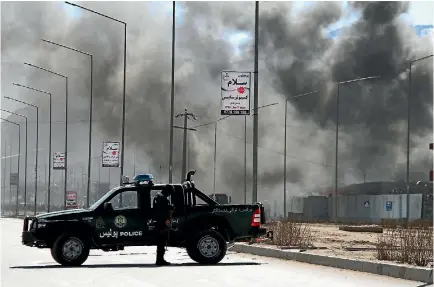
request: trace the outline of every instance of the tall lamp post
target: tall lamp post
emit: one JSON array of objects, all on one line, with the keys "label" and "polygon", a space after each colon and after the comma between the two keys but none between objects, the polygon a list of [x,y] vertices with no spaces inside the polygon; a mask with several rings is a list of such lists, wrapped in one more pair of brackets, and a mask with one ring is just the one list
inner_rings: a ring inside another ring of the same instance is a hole
[{"label": "tall lamp post", "polygon": [[[217,143],[217,128],[218,122],[234,115],[227,115],[215,121],[199,125],[192,128],[193,130],[196,128],[214,124],[214,158],[214,173],[213,196],[215,193],[215,189],[216,169],[216,165]],[[247,116],[245,116],[244,119],[244,142],[245,140],[244,149],[244,202],[246,205],[247,191],[247,180],[246,182],[247,172],[246,156],[247,150]],[[279,104],[276,102],[274,103],[273,103],[258,107],[257,110],[268,107],[273,106]]]},{"label": "tall lamp post", "polygon": [[257,108],[258,110],[258,83],[259,79],[258,74],[258,65],[259,41],[258,43],[259,37],[259,1],[255,1],[255,26],[254,59],[254,98],[253,121],[253,180],[252,199],[252,203],[257,202],[257,192],[258,170],[258,121],[259,123]]},{"label": "tall lamp post", "polygon": [[336,126],[335,147],[335,194],[334,205],[335,221],[339,220],[338,219],[338,204],[337,196],[338,190],[338,143],[339,121],[339,102],[340,100],[339,95],[340,85],[363,81],[368,80],[381,78],[378,76],[369,76],[371,77],[359,78],[355,79],[346,81],[338,82],[337,84],[336,105]]},{"label": "tall lamp post", "polygon": [[285,100],[285,105],[284,126],[284,180],[284,188],[283,192],[284,198],[283,196],[284,202],[283,201],[284,209],[284,217],[286,220],[287,216],[287,207],[286,203],[287,199],[286,188],[286,178],[287,158],[287,105],[289,100],[291,99],[300,97],[312,94],[319,92],[319,90],[309,92],[290,97]]},{"label": "tall lamp post", "polygon": [[[125,117],[126,111],[125,113],[126,89],[126,59],[127,43],[126,39],[127,35],[127,23],[114,18],[103,14],[98,12],[70,2],[65,1],[65,3],[82,9],[93,13],[111,20],[120,23],[124,25],[124,66],[123,89],[122,112],[122,118],[121,141],[122,144],[121,149],[121,156],[120,179],[120,183],[122,186],[122,181],[124,168],[125,148]],[[121,198],[121,207],[122,205],[122,196]]]},{"label": "tall lamp post", "polygon": [[38,106],[13,98],[6,96],[3,97],[6,99],[12,100],[35,108],[36,108],[36,142],[35,161],[35,188],[35,192],[34,205],[35,203],[34,209],[34,213],[36,216],[37,210],[37,195],[38,185],[37,181],[38,177],[38,161],[39,141],[39,136],[38,138],[39,132],[38,134],[39,128],[39,119]]},{"label": "tall lamp post", "polygon": [[409,222],[409,218],[410,212],[409,214],[410,204],[410,182],[409,184],[410,178],[410,170],[409,166],[410,162],[410,123],[411,115],[410,117],[411,105],[411,83],[412,85],[411,77],[412,67],[413,63],[426,59],[427,59],[434,56],[434,55],[430,55],[417,59],[413,60],[409,62],[409,82],[408,95],[407,102],[408,100],[407,109],[407,147],[406,180],[406,192],[407,190],[406,199],[406,219],[407,223]]},{"label": "tall lamp post", "polygon": [[[174,123],[174,86],[175,64],[175,5],[175,1],[173,1],[172,10],[172,22],[173,20],[172,27],[172,59],[171,82],[171,94],[170,127],[170,140],[169,147],[170,145],[169,160],[169,183],[172,183],[173,163],[173,137],[174,131],[173,127]],[[185,176],[183,173],[182,177]]]},{"label": "tall lamp post", "polygon": [[[19,197],[19,183],[20,177],[19,179],[20,169],[20,161],[21,149],[20,151],[21,143],[21,139],[20,124],[19,124],[3,118],[0,118],[2,120],[8,123],[13,124],[18,126],[18,157],[17,161],[18,177],[17,187],[16,200],[16,213],[18,216]],[[9,189],[10,197],[10,199],[12,199],[11,194],[11,189]],[[9,151],[11,150],[9,146]],[[11,174],[11,169],[9,171]],[[12,201],[8,202],[11,203],[11,202]]]},{"label": "tall lamp post", "polygon": [[67,178],[68,156],[68,104],[68,77],[67,77],[63,75],[52,71],[32,64],[26,63],[24,63],[24,64],[34,68],[36,68],[54,75],[61,77],[65,79],[65,133],[64,154],[64,207],[66,210],[66,203],[67,183]]},{"label": "tall lamp post", "polygon": [[50,212],[50,208],[51,190],[51,157],[52,137],[52,97],[51,93],[41,90],[15,83],[12,84],[15,85],[15,86],[28,89],[34,91],[48,95],[49,95],[49,140],[48,161],[48,169],[49,167],[48,176],[48,197],[47,202],[48,200],[47,208],[47,212]]},{"label": "tall lamp post", "polygon": [[5,206],[6,200],[5,202],[6,194],[6,164],[7,154],[6,147],[10,145],[10,144],[7,143],[8,137],[2,137],[7,140],[4,141],[3,154],[2,160],[4,160],[1,166],[3,168],[3,172],[2,189],[1,195],[3,199],[3,201],[1,201],[2,215],[4,214],[5,210]]},{"label": "tall lamp post", "polygon": [[88,155],[88,164],[87,171],[88,175],[87,180],[87,199],[86,203],[88,208],[90,206],[89,201],[90,195],[91,167],[91,163],[92,157],[91,159],[92,135],[92,129],[93,107],[93,55],[89,53],[82,51],[72,47],[56,43],[52,41],[41,39],[42,41],[76,52],[90,57],[90,89],[89,112],[89,124]]},{"label": "tall lamp post", "polygon": [[[0,109],[0,111],[3,111],[17,116],[22,117],[25,119],[25,151],[26,149],[25,156],[25,175],[24,182],[25,180],[24,189],[24,214],[26,213],[27,195],[27,163],[28,145],[28,141],[27,130],[28,132],[27,125],[27,116],[13,112],[4,109]],[[17,200],[17,205],[18,203],[18,198]],[[18,190],[17,188],[17,192],[18,194]],[[20,145],[19,148],[20,150]]]}]

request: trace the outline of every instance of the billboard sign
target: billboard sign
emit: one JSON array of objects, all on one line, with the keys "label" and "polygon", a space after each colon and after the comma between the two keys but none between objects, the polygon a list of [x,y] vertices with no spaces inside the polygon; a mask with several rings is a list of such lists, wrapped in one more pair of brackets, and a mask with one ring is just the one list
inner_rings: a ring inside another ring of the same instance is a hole
[{"label": "billboard sign", "polygon": [[250,115],[250,96],[251,72],[221,71],[221,115]]},{"label": "billboard sign", "polygon": [[10,185],[18,185],[19,179],[19,174],[17,173],[10,173]]},{"label": "billboard sign", "polygon": [[120,143],[118,142],[104,142],[103,144],[102,157],[102,167],[119,167],[119,155]]},{"label": "billboard sign", "polygon": [[65,153],[59,152],[55,152],[53,156],[53,169],[56,170],[60,170],[65,169]]},{"label": "billboard sign", "polygon": [[78,207],[77,202],[77,192],[75,191],[67,191],[66,196],[66,209],[76,209]]}]

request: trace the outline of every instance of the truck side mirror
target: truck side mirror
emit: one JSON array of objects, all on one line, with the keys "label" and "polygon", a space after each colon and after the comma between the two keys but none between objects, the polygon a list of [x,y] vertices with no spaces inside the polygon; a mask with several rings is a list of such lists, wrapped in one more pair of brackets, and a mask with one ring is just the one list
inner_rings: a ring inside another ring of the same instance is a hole
[{"label": "truck side mirror", "polygon": [[228,203],[231,204],[231,196],[229,196],[228,199]]},{"label": "truck side mirror", "polygon": [[111,202],[105,202],[103,208],[105,209],[103,210],[109,211],[113,210],[113,208]]}]

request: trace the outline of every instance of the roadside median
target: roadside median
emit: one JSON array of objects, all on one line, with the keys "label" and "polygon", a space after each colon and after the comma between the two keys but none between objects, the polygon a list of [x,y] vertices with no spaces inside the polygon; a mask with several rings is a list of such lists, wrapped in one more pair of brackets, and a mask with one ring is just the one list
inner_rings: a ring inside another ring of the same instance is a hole
[{"label": "roadside median", "polygon": [[391,263],[362,260],[358,260],[332,256],[304,253],[299,250],[282,250],[274,247],[250,245],[245,243],[235,243],[230,249],[230,251],[241,253],[245,253],[253,255],[275,258],[325,266],[356,271],[370,273],[380,275],[393,277],[407,280],[416,281],[432,284],[433,282],[433,269],[426,267],[407,266],[407,265]]}]

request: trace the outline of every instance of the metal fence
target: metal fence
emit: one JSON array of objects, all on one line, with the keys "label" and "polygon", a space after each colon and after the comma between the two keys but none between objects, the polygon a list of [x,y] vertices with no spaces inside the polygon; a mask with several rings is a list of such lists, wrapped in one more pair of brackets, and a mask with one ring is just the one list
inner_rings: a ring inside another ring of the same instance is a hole
[{"label": "metal fence", "polygon": [[[367,223],[379,223],[384,219],[398,219],[405,218],[406,214],[406,194],[388,194],[386,195],[352,195],[338,196],[337,201],[337,213],[339,222]],[[332,197],[318,196],[310,196],[306,197],[293,197],[289,199],[287,210],[289,211],[288,217],[300,220],[311,221],[335,221],[335,199]],[[410,220],[422,219],[424,199],[422,194],[410,194]]]}]

